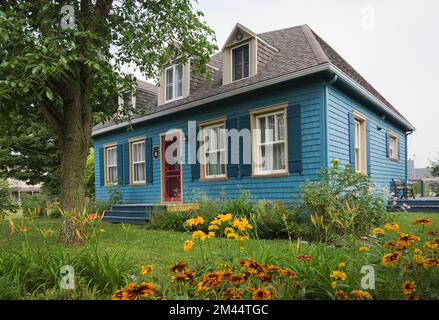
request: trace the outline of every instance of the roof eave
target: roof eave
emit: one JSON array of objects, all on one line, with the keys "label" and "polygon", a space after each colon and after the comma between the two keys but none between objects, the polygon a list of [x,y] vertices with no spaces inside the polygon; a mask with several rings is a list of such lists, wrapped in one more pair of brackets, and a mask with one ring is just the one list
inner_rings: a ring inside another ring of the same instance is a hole
[{"label": "roof eave", "polygon": [[189,109],[206,104],[265,87],[276,84],[321,72],[324,71],[329,71],[336,74],[341,80],[360,93],[366,98],[373,103],[386,114],[390,116],[400,123],[408,131],[414,131],[415,127],[405,119],[394,112],[342,71],[330,63],[325,63],[316,66],[260,82],[225,92],[220,94],[194,101],[181,105],[137,118],[130,121],[126,121],[106,127],[94,130],[93,129],[92,136],[95,136],[126,127],[126,126],[139,123]]}]

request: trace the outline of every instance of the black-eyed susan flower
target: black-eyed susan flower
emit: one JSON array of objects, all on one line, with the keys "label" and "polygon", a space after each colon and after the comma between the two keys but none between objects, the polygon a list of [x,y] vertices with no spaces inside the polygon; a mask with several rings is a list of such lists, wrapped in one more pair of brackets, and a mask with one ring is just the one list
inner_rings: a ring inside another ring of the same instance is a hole
[{"label": "black-eyed susan flower", "polygon": [[253,227],[249,222],[247,218],[241,218],[239,219],[235,219],[233,222],[233,227],[234,227],[240,231],[245,231],[253,229]]},{"label": "black-eyed susan flower", "polygon": [[339,268],[342,268],[346,266],[346,263],[344,262],[340,262],[338,265]]},{"label": "black-eyed susan flower", "polygon": [[357,300],[365,300],[372,299],[372,297],[370,293],[366,291],[360,290],[352,290],[351,293],[353,297]]},{"label": "black-eyed susan flower", "polygon": [[384,255],[382,258],[382,264],[386,266],[394,266],[401,258],[401,254],[398,252],[395,252]]},{"label": "black-eyed susan flower", "polygon": [[187,225],[190,227],[199,225],[204,223],[204,218],[200,216],[193,218],[187,220]]},{"label": "black-eyed susan flower", "polygon": [[143,276],[145,276],[150,273],[153,269],[153,266],[151,265],[145,265],[147,266],[142,266],[140,270],[140,274]]},{"label": "black-eyed susan flower", "polygon": [[252,299],[255,300],[270,300],[272,296],[272,292],[264,288],[256,288],[252,293]]},{"label": "black-eyed susan flower", "polygon": [[115,291],[112,296],[112,300],[122,300],[123,296],[123,292],[122,291],[118,289],[118,290]]},{"label": "black-eyed susan flower", "polygon": [[198,239],[203,241],[204,240],[207,238],[207,234],[200,230],[199,230],[192,232],[192,238],[194,239]]},{"label": "black-eyed susan flower", "polygon": [[398,224],[394,223],[388,223],[384,225],[384,228],[389,231],[395,232],[396,231],[400,229],[398,228],[400,228]]},{"label": "black-eyed susan flower", "polygon": [[361,246],[357,249],[361,252],[364,252],[369,251],[369,247],[365,246]]},{"label": "black-eyed susan flower", "polygon": [[305,262],[311,262],[312,260],[312,256],[308,255],[297,255],[296,258],[297,260]]},{"label": "black-eyed susan flower", "polygon": [[406,295],[412,295],[416,290],[416,285],[414,281],[412,280],[405,280],[403,284],[402,285],[402,290],[405,296]]},{"label": "black-eyed susan flower", "polygon": [[188,264],[186,262],[182,261],[179,262],[173,265],[170,269],[171,272],[173,273],[177,272],[181,272],[187,268],[188,266]]},{"label": "black-eyed susan flower", "polygon": [[344,271],[334,270],[336,271],[332,271],[332,274],[331,272],[330,277],[336,280],[345,281],[347,279],[347,275]]},{"label": "black-eyed susan flower", "polygon": [[185,252],[189,251],[193,246],[194,244],[195,243],[191,240],[186,240],[183,245],[183,248]]},{"label": "black-eyed susan flower", "polygon": [[430,225],[432,224],[432,220],[427,218],[421,218],[416,220],[415,221],[414,219],[413,224],[418,225]]},{"label": "black-eyed susan flower", "polygon": [[375,228],[372,230],[372,234],[377,235],[384,235],[385,233],[385,231],[381,228]]}]

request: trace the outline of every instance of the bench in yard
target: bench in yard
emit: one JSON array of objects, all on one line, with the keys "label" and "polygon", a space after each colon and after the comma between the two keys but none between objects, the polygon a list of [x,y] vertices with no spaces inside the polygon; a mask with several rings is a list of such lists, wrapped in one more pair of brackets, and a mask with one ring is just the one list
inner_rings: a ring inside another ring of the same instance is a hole
[{"label": "bench in yard", "polygon": [[392,181],[394,188],[396,196],[398,197],[398,194],[401,193],[401,195],[400,199],[408,199],[408,195],[409,189],[408,185],[404,183],[401,179],[398,179],[392,178]]}]

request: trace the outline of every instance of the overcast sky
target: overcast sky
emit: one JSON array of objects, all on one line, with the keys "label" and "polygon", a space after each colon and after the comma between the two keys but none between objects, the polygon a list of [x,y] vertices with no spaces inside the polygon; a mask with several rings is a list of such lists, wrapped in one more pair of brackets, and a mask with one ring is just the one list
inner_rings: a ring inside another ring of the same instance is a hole
[{"label": "overcast sky", "polygon": [[401,0],[281,0],[199,0],[198,8],[205,13],[205,19],[216,33],[220,49],[237,21],[258,33],[305,24],[307,24],[340,54],[416,127],[416,131],[409,137],[409,157],[415,156],[415,167],[421,167],[429,165],[429,159],[437,159],[439,148],[439,0],[429,0],[405,1]]}]

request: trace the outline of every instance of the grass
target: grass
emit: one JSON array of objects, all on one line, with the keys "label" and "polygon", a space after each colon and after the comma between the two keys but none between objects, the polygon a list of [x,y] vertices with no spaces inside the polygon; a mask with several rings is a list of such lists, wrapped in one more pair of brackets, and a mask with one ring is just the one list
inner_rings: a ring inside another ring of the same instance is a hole
[{"label": "grass", "polygon": [[[139,270],[140,266],[150,264],[154,265],[154,275],[161,280],[169,279],[169,267],[179,261],[185,260],[191,265],[197,265],[201,258],[199,250],[192,249],[188,252],[183,251],[182,245],[185,240],[191,238],[189,233],[167,231],[147,230],[143,226],[102,223],[104,231],[100,233],[99,249],[108,252],[116,251],[125,253],[126,257],[133,260],[135,265],[133,272]],[[296,247],[296,242],[291,243],[286,240],[251,240],[245,243],[245,250],[242,255],[250,255],[266,261],[286,261],[285,257],[292,254]],[[59,227],[59,219],[39,218],[37,223],[44,228],[52,228],[56,234],[44,242],[41,237],[34,232],[28,233],[29,241],[33,246],[44,245],[54,249],[58,248],[56,235]],[[400,225],[404,231],[408,232],[418,227],[411,224],[414,219],[424,217],[433,219],[433,229],[439,229],[439,220],[437,214],[425,213],[394,213],[394,221]],[[10,238],[6,220],[0,226],[0,250],[6,250],[10,248],[18,248],[21,244],[19,236]],[[220,262],[221,249],[219,239],[211,239],[209,248],[204,248],[211,251],[216,263]],[[312,253],[319,246],[315,244],[301,244],[301,253]],[[327,250],[339,255],[344,249]],[[239,247],[237,246],[231,249],[239,251]],[[71,248],[68,250],[80,250],[77,248]]]}]

